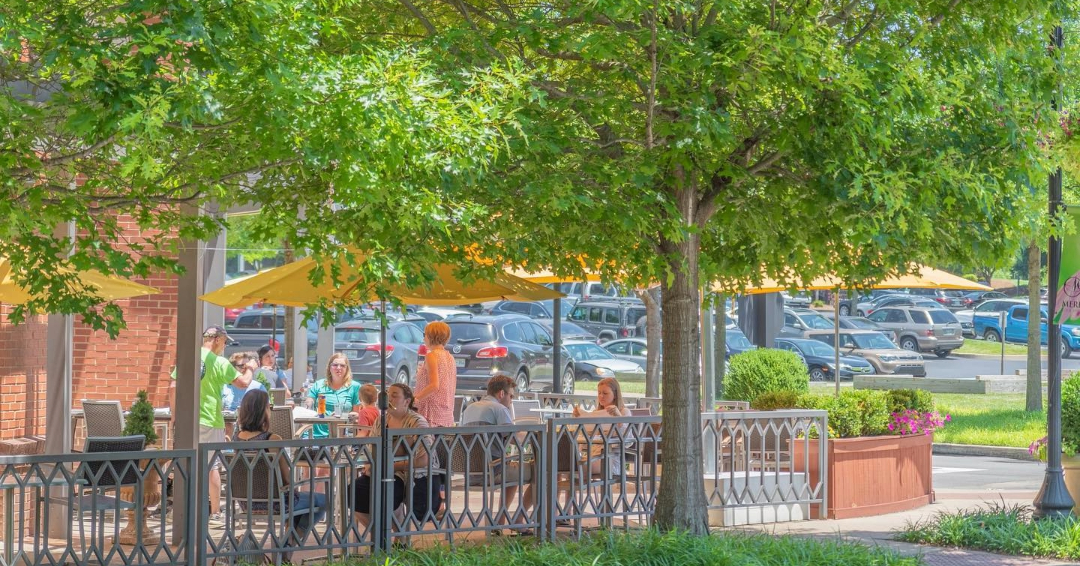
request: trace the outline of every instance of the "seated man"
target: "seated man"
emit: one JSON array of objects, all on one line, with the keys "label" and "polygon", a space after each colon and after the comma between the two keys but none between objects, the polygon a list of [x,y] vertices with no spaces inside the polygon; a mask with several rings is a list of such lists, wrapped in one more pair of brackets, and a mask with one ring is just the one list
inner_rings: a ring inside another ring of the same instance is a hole
[{"label": "seated man", "polygon": [[[473,426],[478,424],[491,425],[512,425],[511,406],[516,394],[516,385],[514,379],[504,374],[497,374],[488,381],[485,397],[468,405],[462,413],[460,421],[463,426]],[[517,493],[518,484],[524,482],[528,484],[525,488],[519,513],[513,523],[522,523],[528,511],[535,503],[534,474],[533,465],[516,458],[511,458],[500,466],[502,473],[495,481],[504,485],[502,496],[502,510],[505,511]],[[501,520],[506,520],[504,515]]]}]

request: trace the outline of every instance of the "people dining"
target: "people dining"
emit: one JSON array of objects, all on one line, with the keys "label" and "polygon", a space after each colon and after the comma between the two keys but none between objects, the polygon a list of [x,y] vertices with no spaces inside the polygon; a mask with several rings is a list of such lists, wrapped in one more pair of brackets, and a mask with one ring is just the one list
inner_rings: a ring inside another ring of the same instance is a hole
[{"label": "people dining", "polygon": [[454,426],[454,396],[457,385],[457,368],[454,356],[447,351],[445,347],[450,337],[450,326],[440,321],[434,321],[427,324],[424,331],[424,336],[427,353],[425,359],[417,366],[416,383],[416,401],[417,411],[433,426]]},{"label": "people dining", "polygon": [[[572,416],[582,418],[615,417],[630,417],[630,411],[625,406],[620,385],[615,378],[602,378],[597,385],[597,397],[596,408],[591,411],[583,411],[579,405],[575,405]],[[589,470],[591,474],[600,474],[605,451],[609,451],[609,443],[603,442],[592,442],[589,448]],[[621,456],[621,449],[617,455],[609,453],[608,458],[611,475],[617,475],[622,465]],[[605,434],[610,430],[609,425],[599,425],[598,430]],[[622,424],[617,427],[621,431],[626,431],[627,425]]]},{"label": "people dining", "polygon": [[237,412],[245,395],[253,391],[266,390],[264,385],[254,378],[258,368],[254,353],[250,352],[233,353],[228,360],[240,374],[222,389],[222,410],[230,412]]},{"label": "people dining", "polygon": [[[341,414],[346,414],[352,411],[353,407],[359,404],[359,396],[360,384],[352,380],[351,366],[348,359],[343,353],[339,352],[331,356],[326,368],[326,377],[315,382],[308,390],[305,405],[308,409],[319,410],[319,397],[323,396],[325,400],[325,414],[330,414],[339,408]],[[312,438],[326,438],[331,435],[328,424],[317,423],[312,426]]]}]

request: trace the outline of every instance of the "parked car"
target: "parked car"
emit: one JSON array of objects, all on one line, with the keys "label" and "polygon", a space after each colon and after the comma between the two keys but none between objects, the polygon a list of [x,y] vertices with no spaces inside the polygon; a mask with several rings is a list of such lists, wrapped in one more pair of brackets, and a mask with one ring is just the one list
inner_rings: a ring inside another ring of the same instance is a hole
[{"label": "parked car", "polygon": [[[574,323],[564,320],[560,320],[560,337],[563,341],[570,340],[582,340],[597,343],[597,336],[589,331]],[[533,319],[546,328],[553,336],[553,330],[554,324],[553,319]]]},{"label": "parked car", "polygon": [[[618,358],[636,363],[642,367],[646,367],[647,361],[647,341],[643,338],[628,338],[610,341],[603,344],[602,347]],[[660,356],[662,360],[662,348],[661,346]]]},{"label": "parked car", "polygon": [[855,291],[841,290],[841,298],[839,306],[840,316],[848,316],[857,312],[858,303],[868,303],[881,296],[894,294],[898,293],[894,290],[890,289],[874,289],[867,291]]},{"label": "parked car", "polygon": [[439,307],[424,307],[417,310],[415,314],[427,322],[431,322],[451,318],[474,316],[471,312],[459,309]]},{"label": "parked car", "polygon": [[[1030,307],[1025,303],[1011,306],[1007,309],[1006,325],[1003,330],[1000,326],[999,314],[977,314],[974,319],[975,328],[984,338],[990,341],[999,341],[1003,339],[1008,342],[1026,343],[1027,336]],[[1062,358],[1069,358],[1075,350],[1080,349],[1080,326],[1063,324],[1060,327],[1060,337],[1059,341]],[[1047,313],[1046,309],[1040,309],[1040,342],[1044,345],[1048,345],[1048,336]]]},{"label": "parked car", "polygon": [[632,289],[623,289],[617,285],[606,285],[600,282],[562,282],[560,283],[549,283],[544,285],[548,287],[561,292],[570,297],[583,301],[590,300],[602,300],[606,298],[636,298]]},{"label": "parked car", "polygon": [[[379,383],[381,379],[381,366],[380,355],[381,347],[379,322],[367,320],[353,320],[336,325],[334,333],[335,350],[344,353],[349,360],[354,379],[366,383]],[[423,343],[423,332],[414,324],[403,321],[395,321],[387,324],[386,367],[392,383],[413,384],[419,359],[419,351]]]},{"label": "parked car", "polygon": [[602,342],[615,339],[635,336],[637,332],[637,322],[646,315],[646,309],[644,303],[635,299],[625,299],[621,300],[583,301],[575,306],[567,316],[567,320],[574,322],[589,331],[597,335],[598,339]]},{"label": "parked car", "polygon": [[961,303],[963,308],[972,309],[986,301],[996,299],[1006,299],[1009,297],[1002,292],[994,291],[974,291],[963,294],[961,298]]},{"label": "parked car", "polygon": [[812,303],[810,295],[804,291],[799,291],[793,294],[791,294],[786,291],[781,291],[782,298],[786,307],[797,308],[809,308]]},{"label": "parked car", "polygon": [[582,341],[569,341],[564,343],[574,362],[575,375],[577,380],[595,380],[608,377],[612,377],[618,380],[644,380],[645,372],[642,366],[635,362],[617,358],[610,352],[594,343]]},{"label": "parked car", "polygon": [[946,358],[951,351],[962,346],[964,341],[960,324],[954,315],[946,309],[938,307],[933,308],[917,307],[885,307],[871,313],[868,319],[888,329],[894,330],[899,336],[899,347],[911,351],[932,351],[940,358]]},{"label": "parked car", "polygon": [[[807,339],[777,338],[775,348],[792,352],[798,355],[807,366],[811,381],[823,381],[835,379],[836,351],[833,347],[819,340]],[[855,374],[871,374],[874,370],[873,366],[862,357],[842,355],[840,359],[840,379],[852,379]]]},{"label": "parked car", "polygon": [[[506,314],[519,314],[535,318],[554,318],[554,300],[527,302],[503,300],[496,303],[488,310],[484,313],[493,315]],[[577,300],[572,299],[562,298],[560,307],[561,311],[564,316],[571,311]]]},{"label": "parked car", "polygon": [[[451,330],[450,339],[446,347],[454,357],[458,368],[458,389],[484,389],[491,376],[497,373],[504,373],[515,378],[519,391],[541,390],[571,394],[574,389],[574,364],[566,347],[562,348],[562,368],[554,372],[552,355],[554,346],[549,331],[536,321],[520,315],[507,315],[497,316],[480,315],[470,318],[458,318],[446,320]],[[562,378],[556,382],[556,375]]]},{"label": "parked car", "polygon": [[[887,329],[864,317],[852,316],[841,316],[839,326],[843,329],[854,329],[873,330],[881,332],[888,338],[896,344],[898,336],[893,330]],[[831,312],[822,314],[831,321],[834,321],[834,316]]]},{"label": "parked car", "polygon": [[958,309],[963,307],[962,300],[962,292],[954,290],[950,290],[934,288],[910,288],[906,290],[907,294],[930,299],[938,303],[940,307]]},{"label": "parked car", "polygon": [[[876,374],[908,374],[918,377],[926,377],[925,363],[921,354],[905,350],[899,348],[880,332],[865,330],[838,330],[841,354],[861,357],[872,365]],[[834,331],[815,331],[810,333],[809,338],[819,340],[830,345],[835,345]]]},{"label": "parked car", "polygon": [[902,306],[914,306],[930,308],[940,307],[941,305],[935,301],[922,297],[905,294],[893,294],[889,295],[882,295],[868,302],[858,303],[856,311],[858,316],[866,317],[877,309],[893,306],[897,307]]},{"label": "parked car", "polygon": [[784,325],[779,333],[781,337],[803,337],[807,331],[831,329],[834,327],[833,323],[816,311],[808,309],[798,309],[784,308]]},{"label": "parked car", "polygon": [[725,332],[725,359],[729,359],[733,356],[751,350],[757,349],[757,346],[751,343],[744,333],[736,329],[727,329]]},{"label": "parked car", "polygon": [[[284,367],[285,355],[288,351],[285,336],[285,309],[280,308],[249,308],[240,313],[227,333],[234,341],[225,347],[224,355],[227,357],[236,352],[256,352],[262,345],[272,344],[278,352],[279,364]],[[306,330],[308,343],[309,363],[314,362],[318,336],[318,322],[313,318],[307,322]]]},{"label": "parked car", "polygon": [[973,309],[965,309],[957,311],[954,314],[961,323],[966,338],[974,338],[981,337],[974,324],[974,317],[977,315],[995,315],[1005,311],[1013,305],[1021,304],[1027,304],[1026,300],[1003,298],[1005,299],[989,299],[983,302]]}]

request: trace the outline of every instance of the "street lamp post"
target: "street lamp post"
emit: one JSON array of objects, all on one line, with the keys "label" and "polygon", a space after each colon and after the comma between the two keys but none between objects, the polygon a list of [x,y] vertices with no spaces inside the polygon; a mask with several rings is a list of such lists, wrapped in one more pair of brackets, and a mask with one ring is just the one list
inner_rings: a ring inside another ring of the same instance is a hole
[{"label": "street lamp post", "polygon": [[[1048,363],[1047,465],[1043,483],[1034,501],[1034,518],[1061,518],[1069,516],[1074,503],[1064,483],[1061,458],[1061,352],[1058,342],[1060,334],[1060,323],[1055,312],[1061,261],[1061,239],[1052,233],[1049,240],[1048,263],[1049,278],[1048,293]],[[1057,217],[1062,198],[1062,171],[1060,167],[1049,177],[1049,213],[1052,223]],[[1063,29],[1059,26],[1054,29],[1052,38],[1057,51],[1056,56],[1060,56],[1063,45]],[[1057,109],[1060,92],[1054,97],[1054,108]]]}]

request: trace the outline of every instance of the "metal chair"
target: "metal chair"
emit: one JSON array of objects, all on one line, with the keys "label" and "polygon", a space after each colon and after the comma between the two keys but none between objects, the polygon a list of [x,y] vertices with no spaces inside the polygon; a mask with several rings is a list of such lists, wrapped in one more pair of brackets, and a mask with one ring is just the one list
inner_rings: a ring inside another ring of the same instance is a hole
[{"label": "metal chair", "polygon": [[[91,541],[97,541],[99,548],[104,548],[105,521],[106,513],[114,512],[114,523],[118,523],[118,512],[136,509],[136,503],[120,499],[120,489],[126,487],[135,487],[140,484],[143,477],[139,459],[120,459],[118,460],[90,461],[76,470],[75,479],[79,486],[79,495],[72,498],[75,507],[74,512],[78,518],[80,537],[85,541],[85,527],[82,515],[89,513],[95,515],[99,519],[91,522]],[[142,452],[145,447],[145,436],[141,435],[120,437],[87,437],[85,445],[85,453]],[[63,504],[67,499],[61,498],[53,501]],[[105,495],[115,490],[115,495]]]},{"label": "metal chair", "polygon": [[455,396],[454,406],[453,410],[453,414],[454,422],[457,423],[460,421],[461,415],[465,405],[465,398],[461,396]]},{"label": "metal chair", "polygon": [[123,410],[120,402],[115,400],[107,401],[82,400],[84,429],[87,442],[91,437],[104,438],[113,438],[121,436],[125,425]]},{"label": "metal chair", "polygon": [[541,409],[541,401],[532,399],[514,399],[512,403],[514,419],[515,424],[541,424],[542,420],[541,413],[531,411],[533,409]]}]

